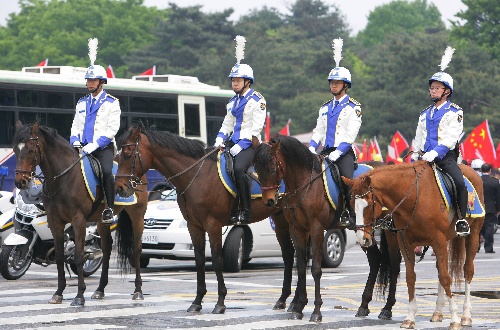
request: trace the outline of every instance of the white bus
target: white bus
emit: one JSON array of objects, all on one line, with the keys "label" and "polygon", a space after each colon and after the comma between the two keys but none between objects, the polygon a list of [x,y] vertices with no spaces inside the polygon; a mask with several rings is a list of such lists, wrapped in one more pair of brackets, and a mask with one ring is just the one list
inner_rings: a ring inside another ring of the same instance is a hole
[{"label": "white bus", "polygon": [[[105,86],[106,91],[119,99],[121,108],[121,127],[118,136],[133,123],[137,123],[140,119],[145,125],[155,125],[160,130],[169,131],[184,137],[198,139],[210,145],[214,141],[226,113],[226,102],[235,94],[230,90],[224,90],[219,87],[201,83],[196,77],[173,75],[156,75],[152,76],[135,76],[130,79],[110,78]],[[43,124],[57,129],[58,133],[69,140],[71,126],[74,115],[76,102],[87,93],[84,76],[87,68],[64,66],[49,66],[45,67],[26,67],[19,71],[10,71],[0,70],[0,181],[1,185],[0,190],[12,190],[15,162],[12,150],[12,139],[14,135],[16,119],[26,123],[33,123],[38,116]],[[158,174],[148,172],[148,180],[153,181]]]}]

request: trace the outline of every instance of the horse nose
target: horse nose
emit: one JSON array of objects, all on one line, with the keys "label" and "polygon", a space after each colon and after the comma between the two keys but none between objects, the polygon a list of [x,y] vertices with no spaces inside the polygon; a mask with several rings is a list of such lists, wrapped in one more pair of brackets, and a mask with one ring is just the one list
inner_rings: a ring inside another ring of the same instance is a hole
[{"label": "horse nose", "polygon": [[28,188],[28,180],[24,178],[18,179],[20,180],[15,181],[15,186],[19,189],[23,190]]},{"label": "horse nose", "polygon": [[272,207],[274,204],[274,199],[268,199],[266,204],[264,204],[268,207]]},{"label": "horse nose", "polygon": [[370,238],[365,238],[364,241],[364,247],[370,247],[372,243]]}]

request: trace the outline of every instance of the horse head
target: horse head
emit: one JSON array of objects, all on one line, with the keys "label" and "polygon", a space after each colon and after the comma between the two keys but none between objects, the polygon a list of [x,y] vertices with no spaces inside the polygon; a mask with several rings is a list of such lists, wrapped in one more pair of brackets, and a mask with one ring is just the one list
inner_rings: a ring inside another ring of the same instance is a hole
[{"label": "horse head", "polygon": [[141,178],[151,166],[151,156],[148,150],[148,140],[143,131],[144,127],[141,125],[131,127],[119,138],[118,145],[121,151],[118,156],[118,168],[115,183],[116,193],[123,197],[128,197],[134,193],[139,185],[144,185]]},{"label": "horse head", "polygon": [[255,149],[256,149],[253,160],[253,164],[261,185],[263,203],[268,207],[272,207],[277,205],[279,197],[280,184],[284,176],[285,168],[281,153],[279,152],[280,148],[280,141],[271,144],[265,143],[260,143],[257,138],[254,137],[252,142]]},{"label": "horse head", "polygon": [[356,233],[358,241],[361,247],[368,247],[375,243],[373,238],[376,221],[381,214],[383,207],[381,202],[375,194],[374,189],[371,184],[372,182],[368,172],[353,180],[343,177],[342,178],[345,184],[351,186],[351,193],[354,197],[351,202],[356,214],[356,225],[357,229]]},{"label": "horse head", "polygon": [[14,180],[15,186],[19,189],[27,189],[31,180],[35,173],[36,166],[40,165],[42,154],[42,146],[39,140],[38,132],[40,125],[38,121],[35,124],[29,125],[28,124],[20,126],[16,131],[14,138],[13,149],[15,153],[16,157],[15,179]]}]

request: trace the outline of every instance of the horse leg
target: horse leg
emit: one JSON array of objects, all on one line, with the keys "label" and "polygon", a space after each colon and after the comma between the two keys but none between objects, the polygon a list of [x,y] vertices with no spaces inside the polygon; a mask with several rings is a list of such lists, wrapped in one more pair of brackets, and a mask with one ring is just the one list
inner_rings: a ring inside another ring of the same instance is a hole
[{"label": "horse leg", "polygon": [[[273,220],[275,224],[275,233],[281,249],[284,265],[283,282],[281,295],[275,304],[272,310],[281,310],[286,308],[286,299],[290,296],[291,292],[292,277],[294,257],[295,251],[291,239],[289,226],[282,212],[278,214],[273,215]],[[297,295],[297,289],[296,291],[296,297]]]},{"label": "horse leg", "polygon": [[77,271],[78,276],[78,289],[76,297],[72,300],[71,306],[84,306],[85,302],[84,293],[86,289],[83,272],[84,256],[84,247],[86,232],[86,222],[83,218],[79,217],[74,217],[72,223],[74,233],[75,237],[75,246],[74,259]]},{"label": "horse leg", "polygon": [[227,294],[227,290],[224,282],[223,271],[222,243],[221,227],[212,227],[210,231],[208,231],[209,238],[211,249],[212,259],[212,263],[216,276],[218,284],[218,299],[216,304],[213,310],[212,309],[212,314],[221,314],[225,313],[226,308],[225,304],[225,298]]},{"label": "horse leg", "polygon": [[364,317],[369,315],[370,311],[368,308],[369,304],[372,300],[374,287],[376,283],[378,273],[380,268],[381,254],[376,244],[374,244],[367,248],[363,248],[364,252],[366,253],[369,264],[370,269],[368,277],[362,296],[362,301],[355,316],[356,317]]},{"label": "horse leg", "polygon": [[64,223],[59,219],[54,219],[53,215],[48,212],[48,219],[52,220],[50,223],[50,227],[54,240],[55,255],[58,274],[58,286],[56,291],[52,297],[49,301],[49,304],[61,304],[63,299],[63,292],[66,286],[66,282],[64,264]]},{"label": "horse leg", "polygon": [[296,303],[293,307],[293,309],[289,319],[301,320],[303,317],[303,310],[307,303],[308,302],[306,288],[306,277],[307,261],[308,239],[308,233],[304,231],[301,231],[294,229],[293,242],[294,246],[296,250],[297,266],[297,275],[298,273],[297,286],[298,298]]},{"label": "horse leg", "polygon": [[99,221],[97,223],[97,227],[100,238],[102,256],[101,274],[99,283],[98,287],[91,297],[91,299],[103,299],[105,295],[104,290],[108,283],[109,271],[110,259],[112,247],[112,240],[111,233],[109,225],[104,225]]},{"label": "horse leg", "polygon": [[415,294],[415,289],[416,275],[414,267],[415,263],[415,254],[413,253],[415,246],[409,245],[405,239],[404,243],[398,236],[399,245],[405,259],[406,277],[409,301],[408,309],[408,313],[406,317],[402,323],[400,327],[408,329],[415,329],[415,316],[418,310],[417,305]]},{"label": "horse leg", "polygon": [[[135,265],[140,265],[140,259],[142,252],[142,236],[144,228],[144,218],[145,208],[133,208],[134,214],[129,209],[130,214],[129,215],[132,223],[133,233],[133,256],[135,261]],[[141,266],[135,268],[135,288],[132,299],[135,300],[144,300],[142,288]]]},{"label": "horse leg", "polygon": [[440,284],[438,284],[438,294],[436,302],[436,307],[434,312],[430,320],[432,322],[442,322],[443,318],[443,310],[445,302],[445,292],[443,286]]},{"label": "horse leg", "polygon": [[[390,320],[392,319],[392,308],[396,302],[396,294],[398,278],[400,274],[401,258],[401,254],[399,248],[396,234],[386,231],[382,232],[382,240],[381,244],[382,252],[381,276],[380,280],[385,282],[385,278],[389,275],[389,290],[385,306],[381,311],[378,317],[379,319]],[[384,269],[387,257],[389,264],[389,270]]]},{"label": "horse leg", "polygon": [[312,257],[313,255],[311,271],[315,284],[315,298],[314,303],[315,307],[313,312],[310,318],[310,322],[321,322],[322,320],[321,307],[323,302],[321,296],[321,286],[320,284],[322,273],[321,265],[322,261],[322,249],[324,238],[324,230],[322,226],[317,226],[311,236],[312,250]]},{"label": "horse leg", "polygon": [[193,245],[195,257],[195,261],[197,276],[197,291],[196,296],[190,307],[188,308],[187,312],[197,312],[201,311],[202,307],[202,302],[205,295],[207,291],[206,287],[205,274],[205,231],[200,227],[193,225],[188,220],[188,228],[191,238]]},{"label": "horse leg", "polygon": [[474,219],[471,225],[471,234],[465,238],[466,250],[466,257],[464,265],[464,272],[465,286],[464,297],[463,314],[461,320],[461,325],[471,327],[472,325],[471,309],[472,309],[471,301],[470,288],[471,282],[475,271],[473,262],[478,250],[479,242],[479,236],[478,231],[480,230],[479,223],[478,219]]}]

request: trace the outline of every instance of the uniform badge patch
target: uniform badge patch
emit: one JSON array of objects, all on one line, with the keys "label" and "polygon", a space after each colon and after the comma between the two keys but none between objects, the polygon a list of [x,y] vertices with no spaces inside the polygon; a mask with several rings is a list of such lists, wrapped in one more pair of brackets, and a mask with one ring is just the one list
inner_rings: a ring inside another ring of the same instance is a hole
[{"label": "uniform badge patch", "polygon": [[462,115],[458,115],[458,121],[459,123],[462,122],[463,116]]},{"label": "uniform badge patch", "polygon": [[362,113],[360,109],[356,109],[356,113],[357,117],[361,117]]},{"label": "uniform badge patch", "polygon": [[260,105],[260,109],[263,110],[267,109],[266,108],[266,104],[265,103],[261,103]]}]

